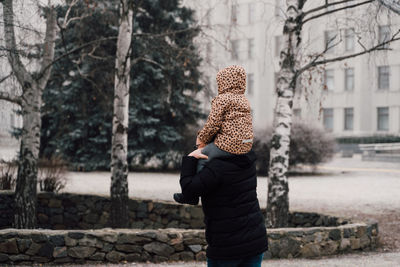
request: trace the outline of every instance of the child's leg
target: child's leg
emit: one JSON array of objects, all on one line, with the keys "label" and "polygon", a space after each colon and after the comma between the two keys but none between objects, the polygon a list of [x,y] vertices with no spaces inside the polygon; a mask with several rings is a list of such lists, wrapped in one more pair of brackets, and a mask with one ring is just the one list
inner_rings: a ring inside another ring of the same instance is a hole
[{"label": "child's leg", "polygon": [[197,169],[197,173],[199,173],[204,167],[207,162],[214,158],[215,158],[233,155],[231,153],[224,151],[220,149],[213,143],[209,143],[209,144],[205,146],[202,150],[202,154],[207,155],[208,157],[208,159],[200,159],[198,160]]}]

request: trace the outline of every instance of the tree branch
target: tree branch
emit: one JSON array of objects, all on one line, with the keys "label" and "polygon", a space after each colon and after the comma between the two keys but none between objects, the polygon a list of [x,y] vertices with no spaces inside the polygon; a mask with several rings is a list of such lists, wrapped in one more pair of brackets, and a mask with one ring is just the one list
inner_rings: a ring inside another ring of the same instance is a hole
[{"label": "tree branch", "polygon": [[321,6],[319,6],[315,8],[311,9],[307,11],[303,12],[303,16],[306,16],[310,14],[327,8],[333,6],[340,4],[351,2],[357,0],[342,0],[344,1],[333,2],[329,3],[329,2]]},{"label": "tree branch", "polygon": [[0,91],[0,100],[4,100],[12,103],[17,104],[21,106],[22,104],[21,98],[17,96],[14,96],[7,92]]},{"label": "tree branch", "polygon": [[307,22],[320,17],[337,12],[343,10],[354,8],[359,6],[371,3],[375,1],[376,0],[368,0],[363,2],[339,8],[327,11],[311,17],[307,19],[303,20],[303,24],[305,24]]},{"label": "tree branch", "polygon": [[400,15],[400,1],[390,0],[378,0],[382,5],[388,8],[394,12]]},{"label": "tree branch", "polygon": [[2,0],[3,10],[4,32],[6,47],[8,51],[7,56],[11,67],[14,73],[21,85],[27,82],[33,83],[33,79],[29,72],[27,71],[20,58],[18,54],[14,53],[13,52],[17,46],[16,43],[14,27],[14,19],[13,4],[13,0]]},{"label": "tree branch", "polygon": [[299,69],[298,74],[299,75],[305,71],[313,67],[315,67],[319,65],[323,65],[334,62],[341,61],[347,59],[352,58],[369,53],[380,50],[390,50],[387,48],[385,48],[385,45],[400,40],[400,37],[396,37],[400,34],[400,30],[394,34],[390,40],[381,43],[377,45],[365,50],[361,52],[351,54],[343,56],[328,59],[317,61],[318,58],[321,57],[322,53],[318,55],[315,59],[308,64],[303,67]]},{"label": "tree branch", "polygon": [[43,90],[46,85],[51,73],[51,67],[47,68],[45,67],[49,65],[52,66],[51,62],[54,60],[54,51],[56,35],[56,10],[51,6],[47,12],[46,26],[46,30],[43,48],[43,60],[42,58],[40,73],[42,73],[42,77],[38,81],[40,89]]}]

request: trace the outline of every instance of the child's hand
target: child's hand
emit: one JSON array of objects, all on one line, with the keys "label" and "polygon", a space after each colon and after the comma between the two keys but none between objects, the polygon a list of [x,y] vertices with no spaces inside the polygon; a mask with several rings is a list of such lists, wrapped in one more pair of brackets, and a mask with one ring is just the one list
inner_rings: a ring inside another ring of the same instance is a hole
[{"label": "child's hand", "polygon": [[203,149],[199,148],[195,150],[188,155],[189,156],[196,157],[194,158],[201,159],[208,159],[208,156],[201,153],[201,150]]},{"label": "child's hand", "polygon": [[196,144],[197,148],[202,148],[206,146],[206,144],[204,144],[197,136],[196,140]]}]

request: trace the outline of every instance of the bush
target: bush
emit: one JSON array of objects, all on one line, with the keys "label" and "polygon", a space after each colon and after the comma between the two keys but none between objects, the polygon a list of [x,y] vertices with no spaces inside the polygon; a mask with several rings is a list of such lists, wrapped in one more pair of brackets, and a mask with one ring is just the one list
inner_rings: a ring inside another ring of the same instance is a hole
[{"label": "bush", "polygon": [[[321,129],[313,127],[301,122],[297,122],[292,124],[289,162],[289,166],[293,167],[299,164],[309,164],[314,166],[320,163],[325,162],[331,159],[334,153],[335,142],[333,137],[328,134]],[[255,140],[253,145],[253,149],[257,156],[257,162],[256,162],[258,174],[263,175],[268,175],[270,155],[270,141],[272,137],[272,128],[266,130],[255,134]]]},{"label": "bush", "polygon": [[14,190],[16,184],[17,166],[15,162],[11,162],[9,163],[5,163],[2,165],[0,165],[0,190]]},{"label": "bush", "polygon": [[65,175],[67,170],[67,167],[64,161],[60,158],[56,157],[53,157],[49,159],[40,159],[39,164],[39,169],[38,182],[40,187],[40,191],[51,192],[58,192],[66,186],[67,180]]}]

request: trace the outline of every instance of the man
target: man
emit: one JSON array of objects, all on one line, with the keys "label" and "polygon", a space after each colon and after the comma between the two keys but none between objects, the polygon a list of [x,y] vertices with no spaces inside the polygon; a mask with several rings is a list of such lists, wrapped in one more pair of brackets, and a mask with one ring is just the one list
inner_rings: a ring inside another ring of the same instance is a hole
[{"label": "man", "polygon": [[201,197],[206,227],[207,252],[207,262],[209,267],[233,266],[261,266],[263,253],[268,249],[268,245],[264,218],[260,210],[256,192],[257,180],[255,163],[256,157],[253,150],[246,154],[215,158],[206,163],[204,167],[200,172],[196,173],[198,159],[207,159],[207,156],[202,154],[201,149],[197,149],[183,158],[180,182],[183,195],[189,198]]}]

